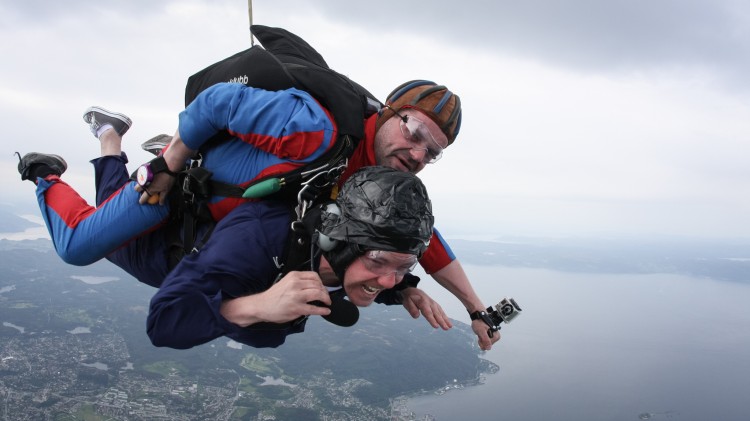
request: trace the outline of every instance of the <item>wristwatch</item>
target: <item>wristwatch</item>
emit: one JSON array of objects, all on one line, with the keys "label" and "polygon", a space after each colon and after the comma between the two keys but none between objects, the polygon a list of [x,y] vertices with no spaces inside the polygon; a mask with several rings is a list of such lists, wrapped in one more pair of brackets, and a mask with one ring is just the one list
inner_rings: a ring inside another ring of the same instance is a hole
[{"label": "wristwatch", "polygon": [[148,187],[151,183],[155,175],[162,172],[165,172],[172,176],[177,176],[177,173],[172,172],[168,167],[163,156],[159,156],[151,161],[142,165],[137,169],[136,176],[136,182],[142,187]]}]

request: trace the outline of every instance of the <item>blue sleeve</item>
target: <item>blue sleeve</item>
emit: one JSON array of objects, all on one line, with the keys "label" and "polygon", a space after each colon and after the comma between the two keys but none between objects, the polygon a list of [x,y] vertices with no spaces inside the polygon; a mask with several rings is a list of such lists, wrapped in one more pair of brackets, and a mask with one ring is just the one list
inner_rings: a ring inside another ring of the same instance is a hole
[{"label": "blue sleeve", "polygon": [[279,346],[289,332],[259,332],[240,327],[226,320],[220,313],[221,300],[262,292],[271,286],[278,272],[273,261],[274,257],[283,255],[289,223],[289,211],[280,206],[270,207],[264,202],[249,202],[238,207],[217,224],[210,238],[200,251],[187,256],[173,269],[151,301],[147,323],[147,331],[153,345],[184,349],[205,343],[221,336],[227,336],[240,342],[256,347]]},{"label": "blue sleeve", "polygon": [[335,139],[335,126],[328,114],[308,93],[293,88],[281,91],[272,92],[235,83],[221,83],[204,90],[179,116],[179,134],[186,146],[197,151],[203,144],[220,131],[226,131],[243,141],[275,155],[294,160],[304,159],[313,153],[319,154],[328,149]]}]

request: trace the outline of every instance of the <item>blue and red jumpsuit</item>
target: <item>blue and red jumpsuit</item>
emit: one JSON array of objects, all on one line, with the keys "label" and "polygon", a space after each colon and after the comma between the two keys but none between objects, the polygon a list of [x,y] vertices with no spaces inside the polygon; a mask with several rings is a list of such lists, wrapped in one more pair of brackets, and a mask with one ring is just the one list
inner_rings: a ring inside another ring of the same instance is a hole
[{"label": "blue and red jumpsuit", "polygon": [[[282,173],[316,159],[334,144],[336,131],[332,118],[309,94],[295,89],[272,92],[229,83],[213,86],[200,95],[180,115],[179,130],[186,147],[203,152],[203,166],[213,172],[213,180],[246,186],[254,180],[269,174]],[[38,182],[37,196],[42,214],[57,252],[65,262],[76,265],[86,265],[107,257],[142,282],[155,286],[159,286],[167,271],[166,250],[163,226],[169,215],[169,206],[143,206],[138,204],[139,194],[134,190],[135,182],[130,180],[125,164],[128,159],[123,155],[93,159],[97,188],[97,207],[90,206],[68,184],[54,176]],[[218,221],[244,200],[237,198],[213,197],[208,205],[213,217]],[[239,140],[209,144],[205,143],[215,134],[225,129]]]}]

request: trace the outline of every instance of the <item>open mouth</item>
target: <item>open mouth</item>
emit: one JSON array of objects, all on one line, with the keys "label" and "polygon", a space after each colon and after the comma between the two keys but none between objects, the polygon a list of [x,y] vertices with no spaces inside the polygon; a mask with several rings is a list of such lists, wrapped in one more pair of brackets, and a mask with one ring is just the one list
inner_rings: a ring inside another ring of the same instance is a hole
[{"label": "open mouth", "polygon": [[363,285],[362,288],[365,292],[366,294],[371,295],[377,295],[381,290],[380,288]]}]

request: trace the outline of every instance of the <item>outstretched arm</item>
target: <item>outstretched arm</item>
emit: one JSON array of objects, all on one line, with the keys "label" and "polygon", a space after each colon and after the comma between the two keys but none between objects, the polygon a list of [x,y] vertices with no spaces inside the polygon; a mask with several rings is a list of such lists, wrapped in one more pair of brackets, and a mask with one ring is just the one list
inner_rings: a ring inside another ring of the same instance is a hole
[{"label": "outstretched arm", "polygon": [[[455,258],[453,261],[438,271],[433,273],[432,276],[437,282],[460,300],[463,304],[469,313],[476,311],[485,311],[486,309],[481,300],[477,295],[472,286],[459,261]],[[471,324],[473,330],[477,336],[480,349],[485,350],[490,350],[493,344],[499,340],[500,336],[499,332],[495,332],[492,338],[489,337],[488,330],[488,326],[481,320],[474,320]]]}]

